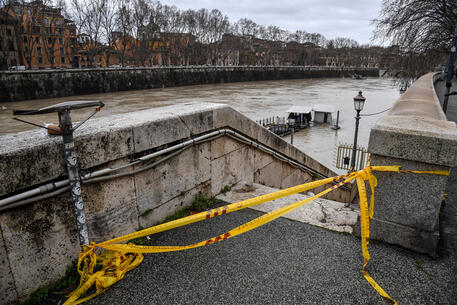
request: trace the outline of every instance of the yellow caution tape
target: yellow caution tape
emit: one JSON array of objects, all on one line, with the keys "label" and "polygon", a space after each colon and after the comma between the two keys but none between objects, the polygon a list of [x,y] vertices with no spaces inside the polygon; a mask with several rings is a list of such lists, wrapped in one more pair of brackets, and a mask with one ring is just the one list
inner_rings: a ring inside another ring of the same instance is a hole
[{"label": "yellow caution tape", "polygon": [[[362,249],[364,260],[362,272],[366,279],[380,295],[393,304],[397,304],[371,277],[365,269],[370,257],[368,250],[369,236],[369,225],[374,213],[374,189],[377,185],[377,180],[371,171],[410,172],[412,171],[400,171],[400,166],[372,166],[368,165],[365,169],[340,176],[307,183],[269,194],[242,201],[219,208],[186,217],[109,240],[98,244],[91,242],[90,246],[83,248],[78,260],[78,271],[81,276],[80,284],[76,290],[72,292],[64,305],[80,304],[96,296],[124,277],[126,272],[138,266],[143,260],[142,253],[156,253],[185,250],[212,244],[247,232],[274,220],[306,204],[351,181],[356,179],[360,198]],[[294,203],[263,215],[223,234],[195,244],[180,246],[145,246],[130,244],[118,244],[129,240],[143,237],[232,212],[269,201],[312,189],[330,183],[345,179],[343,181],[305,200]],[[370,205],[368,205],[365,184],[365,180],[370,184],[371,192]],[[449,175],[447,171],[414,172],[415,173]],[[81,298],[95,283],[96,292],[86,297]],[[97,256],[94,251],[97,246],[109,250]]]}]

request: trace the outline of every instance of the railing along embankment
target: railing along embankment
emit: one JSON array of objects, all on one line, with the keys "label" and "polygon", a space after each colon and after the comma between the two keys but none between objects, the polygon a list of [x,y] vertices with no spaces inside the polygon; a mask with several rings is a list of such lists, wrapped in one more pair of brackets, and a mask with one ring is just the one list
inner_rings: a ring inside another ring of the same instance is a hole
[{"label": "railing along embankment", "polygon": [[[434,72],[421,77],[398,99],[390,111],[384,116],[379,119],[371,130],[368,151],[372,154],[371,165],[401,165],[403,170],[427,171],[448,170],[457,165],[457,129],[455,123],[447,121],[434,90]],[[440,210],[448,178],[447,176],[411,173],[399,175],[394,173],[380,172],[375,174],[378,180],[375,196],[374,218],[372,224],[370,237],[405,247],[420,252],[434,255],[436,250],[439,238]]]},{"label": "railing along embankment", "polygon": [[[75,132],[75,144],[82,181],[82,191],[90,240],[98,242],[136,231],[141,227],[149,227],[163,220],[166,216],[191,205],[194,196],[200,192],[207,197],[214,196],[226,187],[241,181],[258,183],[277,188],[285,188],[336,174],[280,138],[228,106],[211,104],[190,104],[164,107],[90,120]],[[0,266],[0,285],[4,294],[0,304],[27,296],[36,289],[63,276],[66,268],[77,256],[80,251],[66,173],[62,140],[60,136],[53,137],[46,135],[39,129],[0,137],[0,256],[5,260]],[[352,190],[340,188],[329,194],[327,198],[344,202],[351,202]]]}]

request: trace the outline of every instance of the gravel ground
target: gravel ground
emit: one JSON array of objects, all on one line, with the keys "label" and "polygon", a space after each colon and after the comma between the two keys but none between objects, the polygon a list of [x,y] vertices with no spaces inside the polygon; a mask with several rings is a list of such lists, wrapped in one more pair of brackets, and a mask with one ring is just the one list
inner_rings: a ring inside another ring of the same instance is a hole
[{"label": "gravel ground", "polygon": [[[185,251],[159,254],[146,254],[144,261],[139,267],[131,271],[119,282],[106,292],[85,304],[300,304],[387,304],[372,288],[361,274],[362,260],[360,240],[354,236],[336,233],[284,218],[280,218],[271,223],[242,235],[212,245]],[[435,259],[384,243],[372,241],[370,245],[371,260],[368,269],[373,278],[394,298],[401,304],[457,304],[457,266],[456,259],[451,257]],[[215,236],[261,215],[258,211],[247,209],[151,236],[150,243],[156,245],[185,245]]]}]

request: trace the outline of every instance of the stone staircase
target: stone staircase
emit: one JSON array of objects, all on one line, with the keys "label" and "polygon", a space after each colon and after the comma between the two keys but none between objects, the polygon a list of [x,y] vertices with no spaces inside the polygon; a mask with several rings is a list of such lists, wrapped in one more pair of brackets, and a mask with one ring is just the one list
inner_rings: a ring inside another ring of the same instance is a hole
[{"label": "stone staircase", "polygon": [[[347,207],[345,203],[319,198],[283,216],[286,218],[320,227],[334,231],[352,234],[358,223],[359,212],[351,207]],[[239,183],[226,193],[218,195],[216,198],[226,202],[233,203],[278,191],[279,189],[273,188],[255,183],[251,184],[243,181]],[[252,209],[264,212],[270,212],[293,203],[304,200],[314,195],[310,193],[306,195],[300,193],[251,207]]]}]

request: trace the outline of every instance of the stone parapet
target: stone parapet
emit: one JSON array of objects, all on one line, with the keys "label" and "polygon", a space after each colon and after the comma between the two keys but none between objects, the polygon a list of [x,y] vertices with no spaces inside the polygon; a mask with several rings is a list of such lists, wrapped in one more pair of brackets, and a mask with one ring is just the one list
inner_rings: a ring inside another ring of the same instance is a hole
[{"label": "stone parapet", "polygon": [[[372,165],[401,165],[403,170],[416,170],[423,171],[448,170],[457,164],[457,129],[455,123],[447,121],[441,108],[433,86],[434,74],[430,73],[417,80],[397,101],[389,112],[378,120],[371,131],[368,150],[372,155]],[[372,225],[373,229],[370,237],[382,240],[434,256],[439,238],[439,217],[441,204],[448,179],[446,176],[424,174],[376,172],[378,183],[375,193],[375,215]]]},{"label": "stone parapet", "polygon": [[[218,104],[198,104],[194,103],[153,109],[90,120],[75,132],[75,141],[81,172],[88,172],[126,164],[137,158],[222,128],[234,130],[280,154],[311,169],[314,173],[297,169],[287,162],[282,161],[252,145],[241,142],[226,135],[195,145],[155,167],[137,174],[111,180],[83,185],[83,194],[90,239],[98,242],[154,225],[178,210],[190,206],[195,194],[201,192],[208,197],[218,195],[224,187],[242,181],[260,183],[277,188],[284,188],[316,179],[315,172],[330,177],[336,174],[304,153],[230,107]],[[54,197],[38,201],[28,205],[0,212],[0,289],[5,295],[0,304],[25,297],[39,287],[55,280],[63,275],[67,266],[77,257],[79,247],[70,197],[68,191]],[[53,181],[65,179],[66,174],[60,137],[49,137],[38,130],[0,136],[0,198],[5,198]],[[352,195],[350,190],[337,189],[326,198],[349,203]]]},{"label": "stone parapet", "polygon": [[297,66],[189,66],[173,67],[113,68],[72,69],[66,70],[52,70],[0,71],[0,102],[6,102],[68,96],[121,91],[146,89],[217,83],[291,79],[317,78],[332,77],[350,77],[355,74],[366,76],[379,76],[379,70],[375,68]]}]

